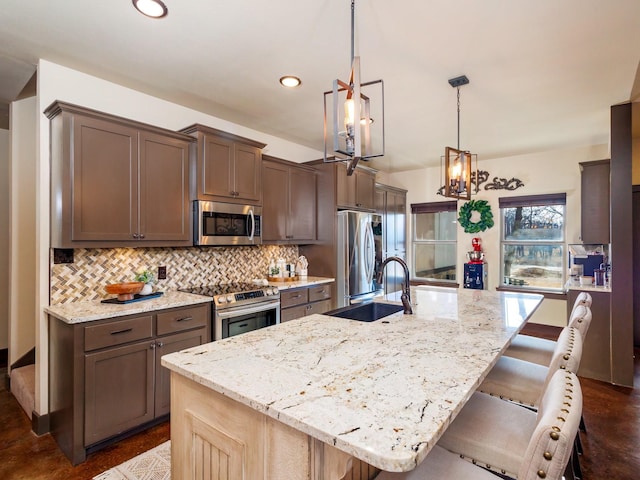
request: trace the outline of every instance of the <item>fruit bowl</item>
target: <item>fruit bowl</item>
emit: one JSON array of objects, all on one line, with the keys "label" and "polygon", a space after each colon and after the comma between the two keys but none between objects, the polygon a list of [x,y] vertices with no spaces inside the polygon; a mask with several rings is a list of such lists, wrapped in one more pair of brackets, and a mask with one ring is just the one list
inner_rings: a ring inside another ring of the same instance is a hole
[{"label": "fruit bowl", "polygon": [[144,282],[126,282],[124,283],[119,283],[106,285],[105,289],[109,294],[113,294],[117,295],[117,300],[122,301],[133,300],[135,294],[140,292],[144,286]]}]

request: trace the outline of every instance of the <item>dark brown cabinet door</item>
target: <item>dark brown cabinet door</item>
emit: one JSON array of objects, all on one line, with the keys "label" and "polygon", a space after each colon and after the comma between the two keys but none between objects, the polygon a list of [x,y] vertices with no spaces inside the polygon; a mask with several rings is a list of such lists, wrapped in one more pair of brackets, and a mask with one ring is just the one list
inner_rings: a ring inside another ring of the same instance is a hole
[{"label": "dark brown cabinet door", "polygon": [[202,328],[194,330],[158,338],[156,342],[155,373],[155,418],[170,413],[170,371],[161,365],[161,356],[176,352],[208,342],[206,328]]},{"label": "dark brown cabinet door", "polygon": [[347,176],[347,169],[345,165],[340,163],[336,165],[336,183],[337,193],[336,202],[338,207],[345,208],[356,208],[356,171],[351,176]]},{"label": "dark brown cabinet door", "polygon": [[260,201],[262,191],[261,176],[261,149],[239,143],[235,143],[235,150],[234,175],[234,190],[236,198],[246,200],[250,203],[255,203]]},{"label": "dark brown cabinet door", "polygon": [[73,119],[73,157],[71,177],[72,204],[71,241],[101,241],[132,240],[138,229],[138,212],[137,208],[138,186],[138,174],[137,129],[94,118],[77,115]]},{"label": "dark brown cabinet door", "polygon": [[89,446],[151,420],[154,418],[154,348],[155,344],[152,340],[85,355],[85,410],[84,445]]},{"label": "dark brown cabinet door", "polygon": [[189,143],[187,142],[147,132],[140,132],[140,152],[139,239],[147,241],[182,241],[189,242],[191,238],[189,198]]},{"label": "dark brown cabinet door", "polygon": [[374,193],[375,195],[375,175],[367,171],[361,170],[357,170],[353,173],[356,177],[356,207],[366,209],[373,210],[375,207]]},{"label": "dark brown cabinet door", "polygon": [[298,241],[312,241],[316,239],[316,179],[315,172],[299,168],[291,167],[289,178],[289,210],[287,234],[290,239]]},{"label": "dark brown cabinet door", "polygon": [[289,168],[283,164],[267,161],[263,161],[263,214],[262,231],[263,241],[280,241],[287,240],[287,225],[289,194],[288,190],[289,176]]},{"label": "dark brown cabinet door", "polygon": [[581,173],[581,241],[586,244],[608,244],[610,240],[610,160],[601,160],[600,161],[584,162],[580,163]]},{"label": "dark brown cabinet door", "polygon": [[202,194],[204,199],[209,196],[217,197],[215,196],[228,197],[233,196],[233,159],[234,153],[233,148],[233,142],[211,135],[205,135],[202,148],[199,168],[199,180]]}]

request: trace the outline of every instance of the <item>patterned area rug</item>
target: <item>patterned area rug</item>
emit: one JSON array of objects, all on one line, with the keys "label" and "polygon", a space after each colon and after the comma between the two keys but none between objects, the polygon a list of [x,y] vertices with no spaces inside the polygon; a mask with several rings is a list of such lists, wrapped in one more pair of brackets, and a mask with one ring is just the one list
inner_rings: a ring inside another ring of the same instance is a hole
[{"label": "patterned area rug", "polygon": [[171,480],[171,468],[170,441],[166,442],[123,463],[97,476],[92,480]]}]

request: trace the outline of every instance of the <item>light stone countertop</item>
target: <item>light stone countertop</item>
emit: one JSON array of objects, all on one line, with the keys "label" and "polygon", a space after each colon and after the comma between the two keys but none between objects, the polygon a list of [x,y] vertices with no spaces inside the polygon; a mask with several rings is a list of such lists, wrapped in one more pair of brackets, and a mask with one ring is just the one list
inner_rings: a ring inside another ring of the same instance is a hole
[{"label": "light stone countertop", "polygon": [[611,293],[611,286],[597,286],[593,284],[589,285],[581,285],[578,281],[574,281],[571,277],[565,284],[565,291],[574,290],[578,291],[595,292]]},{"label": "light stone countertop", "polygon": [[86,322],[159,310],[211,302],[213,298],[205,296],[176,291],[166,291],[160,297],[124,304],[101,303],[99,300],[53,305],[44,308],[45,312],[69,324],[73,324]]},{"label": "light stone countertop", "polygon": [[542,301],[542,295],[481,290],[447,289],[421,286],[413,289],[414,315],[404,315],[400,312],[374,322],[367,323],[316,314],[161,357],[162,364],[172,370],[381,469],[389,471],[409,471],[421,462],[526,321]]},{"label": "light stone countertop", "polygon": [[268,285],[278,287],[279,290],[284,290],[291,289],[295,288],[308,287],[321,284],[334,282],[336,280],[334,278],[322,277],[309,276],[303,279],[301,278],[295,281],[287,282],[268,282]]}]

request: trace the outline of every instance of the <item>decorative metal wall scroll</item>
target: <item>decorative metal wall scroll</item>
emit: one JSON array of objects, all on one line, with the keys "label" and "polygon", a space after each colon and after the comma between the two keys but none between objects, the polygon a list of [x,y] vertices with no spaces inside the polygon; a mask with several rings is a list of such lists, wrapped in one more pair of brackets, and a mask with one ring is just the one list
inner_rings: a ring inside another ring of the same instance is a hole
[{"label": "decorative metal wall scroll", "polygon": [[[488,190],[505,190],[512,191],[525,186],[525,185],[521,180],[514,177],[508,179],[495,176],[490,183],[489,180],[490,175],[488,171],[482,170],[478,170],[476,171],[472,171],[471,176],[471,184],[473,185],[472,192],[474,194],[478,193],[481,189]],[[445,186],[444,185],[435,192],[439,195],[444,195]]]}]

